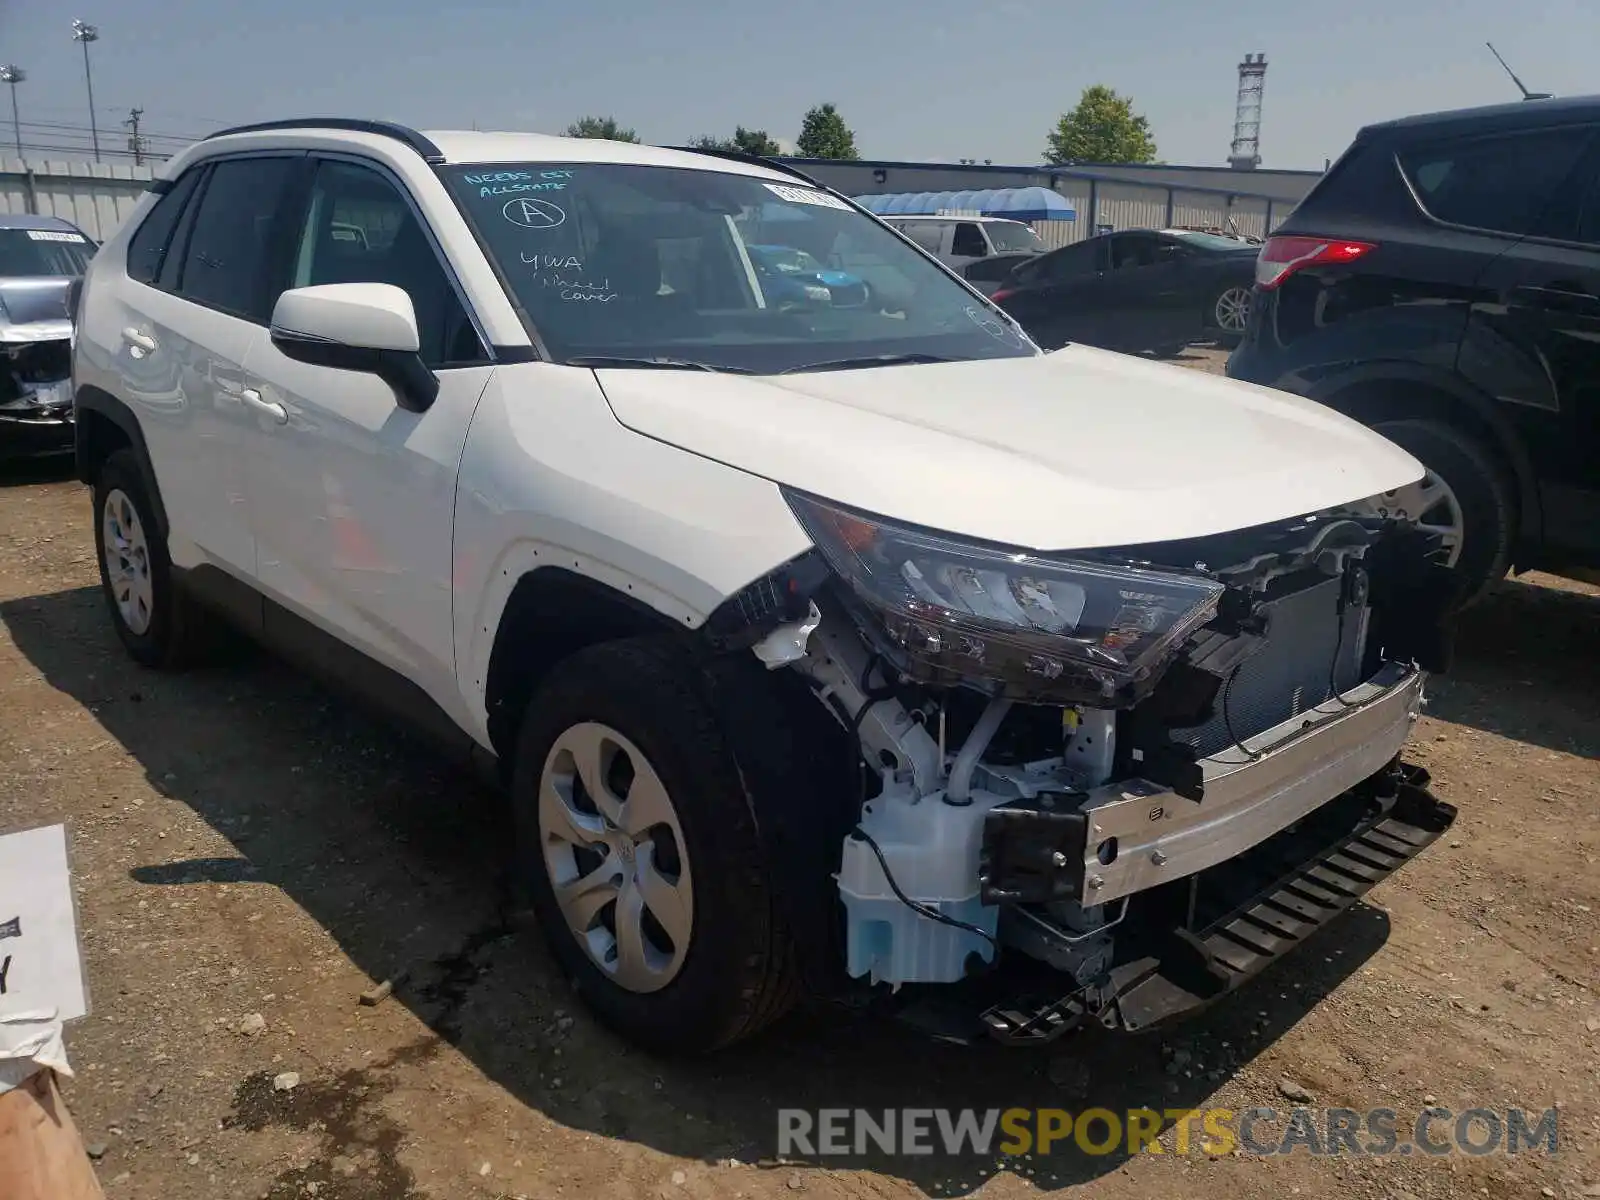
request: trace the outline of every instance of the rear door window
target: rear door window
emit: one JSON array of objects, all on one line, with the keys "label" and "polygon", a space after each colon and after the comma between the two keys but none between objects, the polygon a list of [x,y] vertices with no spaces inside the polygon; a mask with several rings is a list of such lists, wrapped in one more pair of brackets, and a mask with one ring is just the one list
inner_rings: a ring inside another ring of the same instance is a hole
[{"label": "rear door window", "polygon": [[1541,213],[1572,171],[1595,135],[1589,127],[1567,127],[1451,141],[1401,151],[1398,162],[1427,214],[1442,222],[1521,236],[1536,232]]},{"label": "rear door window", "polygon": [[188,238],[178,290],[187,299],[265,325],[283,280],[273,278],[285,264],[283,256],[274,254],[275,238],[280,234],[289,184],[300,158],[263,157],[222,160],[214,166]]}]

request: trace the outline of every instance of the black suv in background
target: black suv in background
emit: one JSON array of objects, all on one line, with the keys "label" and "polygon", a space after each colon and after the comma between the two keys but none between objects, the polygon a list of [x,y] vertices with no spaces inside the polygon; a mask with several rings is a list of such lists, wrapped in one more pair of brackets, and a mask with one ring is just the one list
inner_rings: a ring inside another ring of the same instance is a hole
[{"label": "black suv in background", "polygon": [[1600,563],[1600,97],[1536,101],[1415,117],[1368,127],[1261,249],[1247,336],[1228,362],[1228,375],[1305,395],[1360,419],[1416,455],[1430,471],[1423,485],[1427,522],[1446,529],[1452,558],[1475,596],[1514,566],[1591,577]]}]

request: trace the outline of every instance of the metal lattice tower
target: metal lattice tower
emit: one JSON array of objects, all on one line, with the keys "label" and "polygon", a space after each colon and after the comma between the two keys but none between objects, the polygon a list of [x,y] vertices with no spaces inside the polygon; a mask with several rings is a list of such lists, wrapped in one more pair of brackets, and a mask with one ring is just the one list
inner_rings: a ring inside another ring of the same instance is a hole
[{"label": "metal lattice tower", "polygon": [[1238,87],[1235,124],[1229,164],[1232,168],[1246,170],[1256,168],[1260,163],[1260,130],[1265,76],[1268,66],[1264,52],[1246,55],[1238,67]]}]

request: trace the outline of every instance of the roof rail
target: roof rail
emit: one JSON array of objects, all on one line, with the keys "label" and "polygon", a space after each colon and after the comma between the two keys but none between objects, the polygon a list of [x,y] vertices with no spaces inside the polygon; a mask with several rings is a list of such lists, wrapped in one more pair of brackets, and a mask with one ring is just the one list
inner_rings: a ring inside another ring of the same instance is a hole
[{"label": "roof rail", "polygon": [[346,130],[373,134],[398,140],[417,152],[430,164],[437,165],[446,162],[446,157],[440,148],[417,131],[395,122],[343,117],[310,117],[270,121],[226,128],[207,135],[206,140],[234,134],[317,128]]},{"label": "roof rail", "polygon": [[736,150],[715,149],[690,146],[669,146],[663,148],[690,153],[699,154],[757,165],[800,179],[819,188],[827,188],[824,184],[812,176],[788,164],[776,159]]}]

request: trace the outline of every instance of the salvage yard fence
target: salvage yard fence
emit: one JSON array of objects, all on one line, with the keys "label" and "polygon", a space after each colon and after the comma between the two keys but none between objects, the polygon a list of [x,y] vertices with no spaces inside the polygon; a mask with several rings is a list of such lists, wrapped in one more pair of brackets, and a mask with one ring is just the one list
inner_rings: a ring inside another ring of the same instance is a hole
[{"label": "salvage yard fence", "polygon": [[34,161],[0,158],[0,213],[57,216],[72,222],[97,242],[109,238],[132,211],[154,177],[153,168],[128,164]]},{"label": "salvage yard fence", "polygon": [[1227,231],[1263,239],[1289,216],[1295,204],[1263,195],[1234,191],[1136,183],[1058,171],[1056,189],[1069,200],[1080,217],[1074,222],[1047,222],[1052,226],[1072,226],[1071,234],[1054,243],[1041,231],[1041,236],[1054,247],[1091,236],[1105,226],[1115,230],[1143,228],[1201,228]]},{"label": "salvage yard fence", "polygon": [[1160,185],[1065,177],[1056,188],[1078,213],[1077,220],[1039,220],[1030,224],[1048,248],[1055,249],[1088,238],[1104,230],[1181,228],[1210,230],[1263,239],[1289,216],[1294,204],[1264,196],[1220,191],[1178,189]]}]

